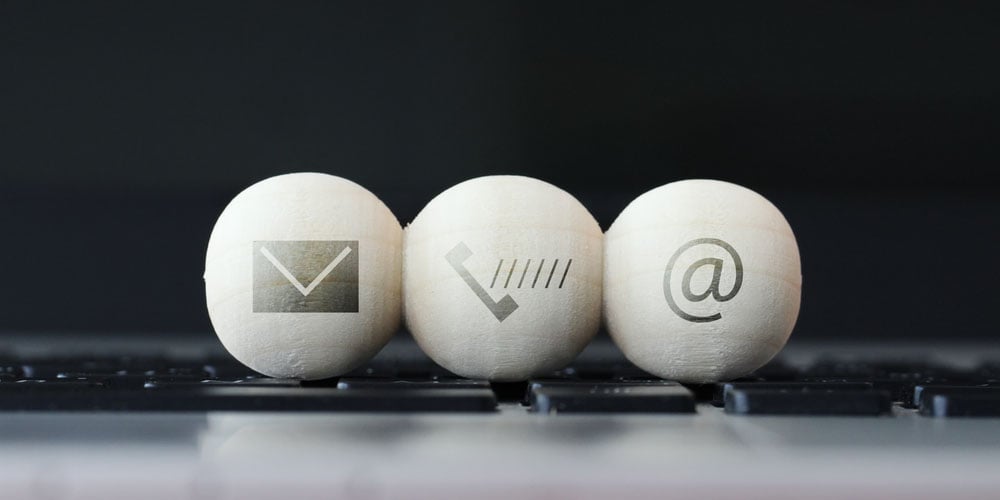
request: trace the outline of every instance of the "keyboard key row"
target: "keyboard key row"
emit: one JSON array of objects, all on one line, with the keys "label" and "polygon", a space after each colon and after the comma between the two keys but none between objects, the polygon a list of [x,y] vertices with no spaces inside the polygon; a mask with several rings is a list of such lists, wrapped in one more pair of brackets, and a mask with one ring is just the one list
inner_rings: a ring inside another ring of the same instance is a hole
[{"label": "keyboard key row", "polygon": [[785,415],[876,416],[890,413],[892,406],[891,398],[887,392],[870,389],[856,390],[852,389],[790,388],[780,388],[760,389],[752,388],[731,389],[727,394],[725,401],[725,411],[732,414],[753,415]]},{"label": "keyboard key row", "polygon": [[919,386],[915,393],[920,414],[925,416],[940,417],[995,417],[1000,416],[1000,387],[992,386],[978,386],[974,387],[962,386]]},{"label": "keyboard key row", "polygon": [[1000,416],[1000,401],[997,365],[989,363],[964,371],[923,363],[821,361],[804,370],[773,362],[747,378],[731,382],[694,386],[656,380],[625,363],[578,364],[530,382],[504,383],[459,379],[428,362],[394,360],[371,364],[339,379],[308,382],[267,378],[254,374],[231,359],[175,360],[152,358],[123,357],[80,360],[56,358],[0,361],[0,410],[207,411],[494,411],[498,402],[521,403],[531,412],[548,415],[583,413],[693,413],[696,403],[711,403],[734,415],[888,415],[895,404],[929,417]]},{"label": "keyboard key row", "polygon": [[265,411],[276,412],[299,411],[337,412],[348,411],[381,412],[490,412],[496,409],[496,399],[488,388],[455,388],[445,389],[423,388],[400,390],[358,389],[346,390],[324,387],[305,388],[296,386],[226,385],[207,384],[198,386],[163,388],[139,390],[97,390],[81,383],[39,383],[0,384],[0,411],[151,411],[164,412],[187,411]]}]

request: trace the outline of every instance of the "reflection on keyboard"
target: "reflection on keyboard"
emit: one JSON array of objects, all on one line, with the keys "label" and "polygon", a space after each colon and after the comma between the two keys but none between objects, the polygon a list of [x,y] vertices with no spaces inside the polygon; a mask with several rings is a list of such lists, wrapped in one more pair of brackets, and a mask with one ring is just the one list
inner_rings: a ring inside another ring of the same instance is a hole
[{"label": "reflection on keyboard", "polygon": [[775,361],[746,378],[724,383],[687,386],[656,379],[625,363],[580,364],[524,383],[496,383],[458,378],[431,363],[375,362],[341,378],[312,382],[268,378],[255,374],[231,358],[183,359],[127,357],[77,359],[73,358],[18,359],[0,355],[0,411],[226,411],[495,412],[499,403],[519,404],[538,414],[601,413],[694,413],[697,406],[716,406],[733,415],[891,415],[896,412],[915,411],[927,417],[1000,417],[1000,362],[987,363],[970,370],[925,363],[869,362],[822,359],[804,370]]}]

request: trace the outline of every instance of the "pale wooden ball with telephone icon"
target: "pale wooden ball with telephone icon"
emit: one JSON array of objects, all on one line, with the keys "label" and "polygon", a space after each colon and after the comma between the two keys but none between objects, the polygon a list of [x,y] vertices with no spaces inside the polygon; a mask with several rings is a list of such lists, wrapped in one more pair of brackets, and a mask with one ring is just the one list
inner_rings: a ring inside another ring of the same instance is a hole
[{"label": "pale wooden ball with telephone icon", "polygon": [[602,286],[602,232],[591,214],[569,193],[537,179],[518,176],[489,176],[466,181],[450,188],[431,200],[405,230],[403,285],[405,322],[419,345],[434,361],[451,371],[465,377],[504,381],[522,380],[564,367],[581,351],[599,329]]}]

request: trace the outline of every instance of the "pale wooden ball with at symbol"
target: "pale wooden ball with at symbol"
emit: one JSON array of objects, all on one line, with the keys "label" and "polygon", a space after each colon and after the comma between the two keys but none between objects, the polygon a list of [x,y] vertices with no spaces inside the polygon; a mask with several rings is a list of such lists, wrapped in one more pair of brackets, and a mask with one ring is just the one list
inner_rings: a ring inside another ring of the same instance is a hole
[{"label": "pale wooden ball with at symbol", "polygon": [[798,247],[789,224],[778,209],[761,195],[735,184],[711,180],[687,180],[664,185],[638,197],[626,207],[606,233],[603,312],[608,331],[627,358],[641,368],[660,377],[685,382],[711,382],[745,376],[766,363],[785,345],[799,313],[802,277]]}]

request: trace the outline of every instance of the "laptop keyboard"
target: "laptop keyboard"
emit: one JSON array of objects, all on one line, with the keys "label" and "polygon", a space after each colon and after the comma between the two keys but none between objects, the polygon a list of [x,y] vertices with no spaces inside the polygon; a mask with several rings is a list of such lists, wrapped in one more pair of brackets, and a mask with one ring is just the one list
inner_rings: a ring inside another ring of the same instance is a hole
[{"label": "laptop keyboard", "polygon": [[405,412],[495,412],[499,404],[521,404],[527,411],[545,415],[605,413],[693,414],[697,407],[715,407],[731,415],[796,415],[891,416],[900,412],[914,412],[926,417],[1000,417],[1000,362],[962,369],[919,362],[863,362],[822,358],[806,368],[795,368],[776,360],[747,378],[718,384],[686,385],[656,379],[626,363],[580,363],[546,376],[519,383],[496,383],[458,378],[430,362],[375,362],[337,379],[306,382],[262,377],[230,358],[190,360],[152,357],[56,358],[18,358],[0,355],[0,411],[132,411]]}]

